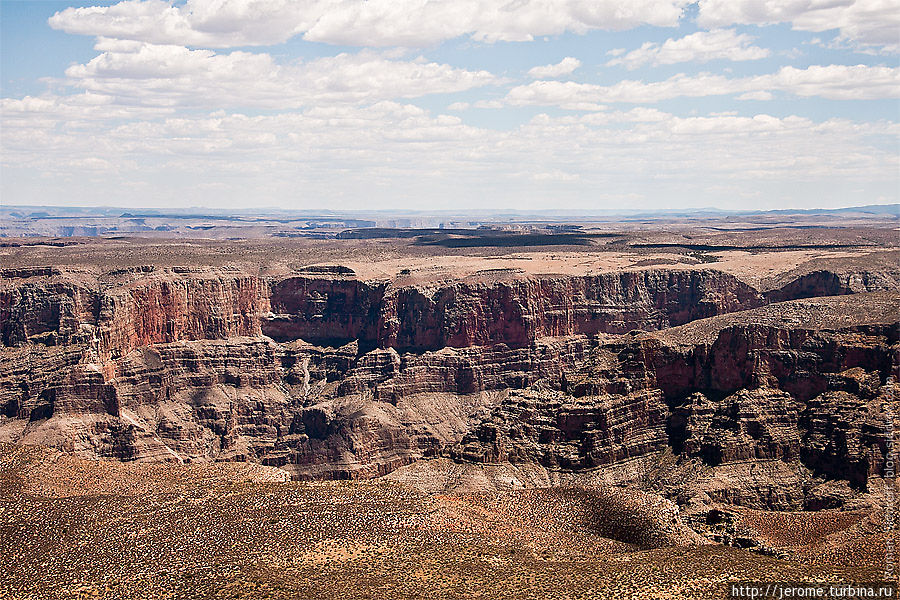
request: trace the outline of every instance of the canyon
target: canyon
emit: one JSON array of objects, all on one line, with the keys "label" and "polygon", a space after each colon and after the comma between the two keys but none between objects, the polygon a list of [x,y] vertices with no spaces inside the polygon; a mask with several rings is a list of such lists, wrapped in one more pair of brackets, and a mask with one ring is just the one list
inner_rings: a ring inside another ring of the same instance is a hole
[{"label": "canyon", "polygon": [[[749,459],[798,461],[823,473],[860,484],[882,468],[883,437],[860,433],[876,425],[856,422],[871,402],[884,401],[897,340],[895,272],[838,273],[816,270],[764,292],[713,268],[648,268],[581,276],[529,276],[499,268],[458,280],[403,285],[402,281],[365,281],[345,269],[323,266],[315,272],[265,278],[235,269],[143,266],[93,275],[54,268],[5,269],[0,305],[4,347],[0,431],[7,440],[51,445],[89,456],[136,460],[250,460],[287,469],[297,477],[355,478],[382,475],[424,456],[445,456],[473,463],[532,462],[554,469],[585,470],[670,449],[678,455],[697,456],[710,466]],[[848,321],[835,330],[803,322],[814,317],[827,326],[840,317]],[[844,455],[833,455],[836,435],[844,436]],[[835,429],[844,418],[853,422],[853,431]],[[713,331],[700,337],[685,333],[702,327]],[[825,301],[786,300],[787,295]],[[739,312],[739,322],[721,316]],[[848,460],[846,473],[834,471]]]},{"label": "canyon", "polygon": [[[471,510],[493,513],[498,503],[563,503],[608,539],[644,549],[712,544],[777,558],[788,551],[760,525],[748,533],[732,522],[770,523],[779,514],[874,516],[884,509],[884,474],[897,433],[892,415],[900,414],[900,250],[885,248],[771,251],[721,250],[711,257],[688,250],[570,248],[509,251],[422,249],[409,242],[375,240],[318,242],[329,261],[300,265],[292,252],[253,262],[212,260],[210,247],[190,248],[150,264],[103,259],[113,241],[92,257],[72,259],[71,247],[46,246],[38,252],[11,245],[5,261],[0,284],[0,444],[8,454],[22,447],[63,453],[49,463],[37,457],[37,474],[62,460],[161,466],[161,477],[206,465],[254,465],[253,479],[296,482],[351,481],[386,494],[392,484],[432,498],[466,498]],[[370,261],[334,248],[343,243],[369,244],[383,254]],[[856,519],[840,534],[883,544],[885,538],[859,533]]]}]

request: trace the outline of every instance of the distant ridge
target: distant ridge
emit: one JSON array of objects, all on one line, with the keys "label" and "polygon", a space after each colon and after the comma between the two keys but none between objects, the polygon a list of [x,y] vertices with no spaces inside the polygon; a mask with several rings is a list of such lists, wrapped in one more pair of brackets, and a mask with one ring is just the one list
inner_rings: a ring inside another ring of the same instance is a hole
[{"label": "distant ridge", "polygon": [[888,204],[874,204],[834,208],[795,208],[764,210],[726,210],[713,207],[654,209],[545,209],[539,210],[487,209],[453,211],[445,210],[404,210],[400,209],[368,210],[324,210],[269,208],[236,208],[232,209],[196,207],[176,208],[131,208],[111,206],[96,207],[25,205],[5,205],[0,208],[0,219],[47,219],[100,217],[131,219],[149,218],[186,220],[195,219],[233,220],[248,223],[263,221],[270,222],[289,222],[297,220],[326,222],[337,222],[351,220],[371,222],[356,227],[379,226],[374,223],[379,220],[408,218],[417,219],[432,217],[453,221],[476,220],[480,222],[497,222],[588,221],[598,218],[621,217],[631,219],[718,216],[782,215],[797,214],[807,215],[852,214],[892,215],[900,219],[900,203]]}]

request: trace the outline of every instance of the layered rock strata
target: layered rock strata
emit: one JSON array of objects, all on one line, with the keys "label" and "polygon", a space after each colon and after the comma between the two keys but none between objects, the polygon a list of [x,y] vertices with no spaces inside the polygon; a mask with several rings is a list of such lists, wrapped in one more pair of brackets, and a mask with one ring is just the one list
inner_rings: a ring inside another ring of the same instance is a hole
[{"label": "layered rock strata", "polygon": [[[815,271],[765,294],[718,270],[644,270],[575,277],[503,277],[402,286],[396,281],[362,281],[343,269],[270,278],[232,269],[142,267],[96,275],[53,268],[4,270],[0,294],[0,440],[50,445],[86,456],[128,460],[251,461],[284,468],[298,478],[378,477],[422,457],[449,457],[462,463],[532,465],[559,472],[583,472],[669,454],[702,487],[669,484],[689,496],[779,508],[840,504],[846,494],[862,491],[883,471],[891,429],[884,415],[900,414],[895,387],[899,329],[897,292],[858,293],[765,305],[785,297],[845,294],[891,284],[879,277],[833,278]],[[831,481],[847,482],[845,488],[821,487]]]},{"label": "layered rock strata", "polygon": [[315,344],[338,346],[355,341],[364,349],[387,348],[414,352],[503,343],[513,347],[524,347],[540,337],[625,332],[635,329],[655,330],[706,317],[759,306],[765,301],[759,292],[730,275],[712,270],[644,270],[577,277],[517,277],[488,281],[451,281],[419,286],[405,286],[383,281],[364,281],[345,274],[305,274],[271,279],[228,269],[175,268],[158,270],[148,267],[94,276],[51,269],[6,270],[0,292],[0,330],[4,346],[17,346],[30,342],[49,344],[92,343],[104,356],[118,357],[145,345],[178,341],[264,335],[282,343],[299,339]]},{"label": "layered rock strata", "polygon": [[[531,463],[558,470],[585,470],[664,452],[726,471],[750,460],[801,465],[808,476],[844,480],[859,489],[883,469],[887,443],[884,407],[896,405],[889,379],[898,347],[897,296],[881,293],[793,302],[702,320],[661,332],[537,338],[526,345],[491,344],[412,353],[390,347],[367,350],[356,340],[339,348],[315,346],[299,340],[284,344],[255,334],[253,311],[268,306],[254,295],[260,286],[242,277],[205,283],[191,274],[190,284],[158,285],[153,293],[118,290],[103,306],[127,306],[137,298],[152,297],[154,306],[172,297],[187,306],[226,297],[231,315],[133,319],[114,328],[69,323],[91,302],[66,304],[54,334],[56,345],[29,343],[2,351],[0,435],[5,439],[56,446],[84,455],[144,460],[247,460],[287,468],[297,477],[367,477],[383,474],[420,457],[445,455],[461,461]],[[782,503],[803,503],[811,486],[794,479],[801,490]],[[753,488],[744,502],[759,502],[766,492]],[[227,339],[167,340],[181,336],[218,337]],[[719,493],[727,497],[741,494],[726,486]],[[350,317],[341,326],[345,332],[356,321]],[[19,331],[28,331],[28,320],[19,320]],[[47,343],[46,332],[31,335]]]}]

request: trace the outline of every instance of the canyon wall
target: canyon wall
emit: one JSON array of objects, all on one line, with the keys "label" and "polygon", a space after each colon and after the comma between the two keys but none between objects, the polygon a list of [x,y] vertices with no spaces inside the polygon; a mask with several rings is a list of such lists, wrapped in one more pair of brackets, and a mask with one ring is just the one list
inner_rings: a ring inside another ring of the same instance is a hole
[{"label": "canyon wall", "polygon": [[301,339],[314,344],[339,346],[356,340],[362,348],[395,348],[400,351],[420,351],[503,343],[513,347],[524,347],[539,337],[602,333],[623,333],[633,329],[655,330],[710,316],[762,305],[762,294],[732,276],[714,270],[649,270],[574,277],[535,277],[483,282],[448,281],[422,286],[404,286],[337,275],[264,278],[235,271],[183,268],[157,270],[147,267],[97,277],[54,270],[6,270],[0,294],[3,345],[14,347],[30,341],[49,344],[90,343],[112,358],[144,345],[186,340],[213,339],[264,334],[279,342]]},{"label": "canyon wall", "polygon": [[476,422],[460,443],[450,448],[451,457],[474,462],[535,462],[551,468],[591,468],[670,448],[678,456],[697,457],[710,466],[756,459],[801,460],[818,474],[864,486],[868,477],[883,472],[890,424],[884,416],[900,407],[892,372],[896,370],[900,325],[896,323],[831,331],[817,331],[757,325],[721,329],[711,344],[671,345],[653,338],[599,344],[561,381],[510,393],[501,403],[477,417]]},{"label": "canyon wall", "polygon": [[18,346],[30,341],[50,345],[87,343],[113,357],[120,356],[137,347],[186,339],[211,339],[261,334],[259,315],[268,310],[268,290],[265,282],[233,270],[211,270],[175,267],[158,274],[148,267],[104,274],[99,278],[87,273],[73,273],[51,269],[4,270],[0,298],[0,333],[5,346]]},{"label": "canyon wall", "polygon": [[[812,476],[846,480],[861,491],[883,469],[887,443],[885,406],[900,410],[890,378],[900,346],[900,324],[890,321],[890,305],[897,297],[865,294],[881,300],[875,321],[832,330],[750,321],[740,326],[712,318],[697,322],[705,334],[638,334],[544,338],[520,349],[501,344],[402,354],[391,348],[360,352],[356,343],[335,349],[254,337],[159,343],[105,362],[86,346],[35,346],[2,355],[0,438],[62,447],[85,455],[146,460],[249,460],[284,468],[299,478],[341,478],[378,476],[419,458],[444,455],[459,461],[529,463],[570,471],[592,469],[667,451],[717,468],[749,461],[779,461],[801,465]],[[802,493],[783,506],[802,507]]]},{"label": "canyon wall", "polygon": [[0,338],[5,346],[17,346],[30,342],[49,344],[89,343],[107,357],[118,357],[142,346],[177,341],[265,335],[281,343],[299,339],[318,345],[339,346],[356,341],[362,349],[385,348],[417,352],[448,347],[482,346],[500,343],[521,348],[542,337],[659,330],[708,317],[791,299],[896,288],[896,281],[874,273],[839,274],[823,271],[805,274],[777,289],[763,293],[727,273],[710,269],[649,269],[582,276],[512,276],[498,279],[441,281],[422,285],[401,285],[392,281],[365,281],[343,272],[265,277],[227,268],[174,267],[162,270],[149,266],[118,270],[98,275],[49,267],[3,270],[0,288]]},{"label": "canyon wall", "polygon": [[[891,429],[885,419],[888,407],[900,416],[895,378],[900,334],[897,291],[834,296],[770,304],[788,293],[804,297],[849,290],[827,285],[831,278],[816,273],[765,294],[718,270],[652,269],[586,276],[507,277],[413,285],[361,280],[344,273],[259,277],[235,269],[144,268],[97,274],[54,269],[4,270],[0,293],[0,440],[51,445],[86,456],[136,460],[248,460],[284,468],[297,478],[356,478],[382,475],[423,457],[448,457],[460,462],[531,464],[558,471],[585,472],[669,453],[684,465],[703,465],[704,489],[689,493],[762,507],[792,509],[839,504],[845,499],[820,491],[822,481],[840,480],[860,492],[882,471]],[[852,281],[877,288],[887,283],[860,276]]]}]

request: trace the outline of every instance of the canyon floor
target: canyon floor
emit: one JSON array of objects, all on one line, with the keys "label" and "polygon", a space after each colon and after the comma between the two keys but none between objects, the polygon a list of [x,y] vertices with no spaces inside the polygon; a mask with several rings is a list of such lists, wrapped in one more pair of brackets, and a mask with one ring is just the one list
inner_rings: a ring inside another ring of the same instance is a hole
[{"label": "canyon floor", "polygon": [[[891,469],[900,421],[900,247],[896,215],[827,213],[634,220],[573,225],[519,224],[477,229],[309,226],[189,219],[176,230],[87,237],[35,237],[59,225],[50,217],[7,221],[0,247],[0,598],[724,598],[732,581],[882,581],[897,534],[889,525],[899,505]],[[135,219],[122,216],[103,225],[116,228]]]}]

